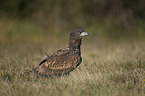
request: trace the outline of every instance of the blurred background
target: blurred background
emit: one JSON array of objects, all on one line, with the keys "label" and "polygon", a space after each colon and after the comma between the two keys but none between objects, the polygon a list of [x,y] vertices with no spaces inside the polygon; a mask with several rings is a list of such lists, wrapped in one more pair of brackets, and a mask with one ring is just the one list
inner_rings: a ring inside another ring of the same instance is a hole
[{"label": "blurred background", "polygon": [[77,29],[83,29],[91,34],[89,38],[88,38],[86,42],[110,42],[133,41],[144,40],[145,36],[145,0],[0,0],[0,46],[15,45],[21,44],[21,45],[29,43],[35,45],[39,45],[46,42],[50,43],[57,42],[66,42],[68,39],[69,33]]}]

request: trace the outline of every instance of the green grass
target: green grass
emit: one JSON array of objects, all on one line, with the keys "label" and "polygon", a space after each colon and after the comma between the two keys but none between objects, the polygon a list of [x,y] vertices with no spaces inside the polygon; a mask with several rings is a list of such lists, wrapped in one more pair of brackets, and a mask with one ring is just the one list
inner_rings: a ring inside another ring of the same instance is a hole
[{"label": "green grass", "polygon": [[105,42],[103,46],[95,44],[92,47],[91,44],[84,43],[82,47],[82,54],[83,60],[82,64],[67,77],[49,79],[45,78],[46,79],[38,78],[30,78],[29,80],[18,77],[20,76],[18,75],[25,71],[28,67],[32,68],[32,67],[37,65],[43,57],[45,53],[53,53],[56,48],[54,45],[52,50],[47,44],[43,49],[36,47],[31,46],[31,48],[25,47],[9,48],[5,49],[1,49],[0,54],[0,62],[4,64],[0,65],[1,80],[0,85],[1,85],[0,92],[1,96],[12,95],[20,96],[32,95],[39,96],[37,95],[50,96],[78,96],[99,95],[106,96],[111,95],[118,96],[116,95],[123,96],[145,96],[144,89],[144,83],[145,76],[144,72],[145,66],[144,61],[145,63],[145,54],[143,54],[145,47],[142,43],[138,44],[139,43],[132,44],[128,43],[124,44],[113,44],[106,47]]},{"label": "green grass", "polygon": [[[76,96],[90,96],[88,95],[97,96],[144,96],[145,94],[144,88],[145,82],[145,73],[144,75],[145,69],[145,45],[143,40],[133,40],[132,42],[124,40],[120,42],[112,41],[107,39],[102,41],[100,41],[94,38],[90,39],[92,36],[90,31],[90,37],[83,38],[82,53],[83,61],[79,67],[71,73],[68,77],[54,78],[38,78],[30,77],[29,79],[25,79],[19,76],[23,72],[29,68],[31,69],[35,66],[37,66],[46,53],[50,55],[60,48],[64,48],[67,46],[69,33],[64,33],[64,35],[57,34],[53,34],[54,38],[49,34],[45,35],[38,31],[43,31],[38,26],[38,30],[32,29],[37,26],[27,22],[26,24],[19,26],[19,29],[14,23],[13,27],[9,26],[12,24],[8,24],[8,29],[2,28],[3,29],[1,37],[5,35],[5,38],[1,38],[0,41],[1,46],[0,47],[0,96],[10,96],[8,95],[17,96]],[[8,32],[12,35],[9,35],[10,38],[8,38]],[[57,35],[56,38],[54,35]]]}]

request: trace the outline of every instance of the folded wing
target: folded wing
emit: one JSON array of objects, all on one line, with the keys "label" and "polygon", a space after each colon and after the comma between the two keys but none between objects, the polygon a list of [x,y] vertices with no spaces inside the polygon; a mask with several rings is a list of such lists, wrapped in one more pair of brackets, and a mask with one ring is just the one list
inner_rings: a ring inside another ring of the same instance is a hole
[{"label": "folded wing", "polygon": [[48,57],[43,60],[42,61],[39,65],[40,66],[35,67],[32,71],[38,76],[44,76],[48,77],[53,76],[60,76],[68,74],[76,68],[81,62],[81,58],[78,54],[77,52],[69,50],[68,52],[68,50],[63,52],[58,53],[58,50],[56,54],[52,54],[54,55]]}]

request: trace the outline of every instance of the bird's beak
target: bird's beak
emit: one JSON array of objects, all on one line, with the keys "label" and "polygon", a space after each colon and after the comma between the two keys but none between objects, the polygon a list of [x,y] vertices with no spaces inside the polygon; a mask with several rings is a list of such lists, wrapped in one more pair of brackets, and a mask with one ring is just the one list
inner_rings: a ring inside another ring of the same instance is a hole
[{"label": "bird's beak", "polygon": [[90,35],[87,33],[89,32],[82,32],[80,35],[82,37]]}]

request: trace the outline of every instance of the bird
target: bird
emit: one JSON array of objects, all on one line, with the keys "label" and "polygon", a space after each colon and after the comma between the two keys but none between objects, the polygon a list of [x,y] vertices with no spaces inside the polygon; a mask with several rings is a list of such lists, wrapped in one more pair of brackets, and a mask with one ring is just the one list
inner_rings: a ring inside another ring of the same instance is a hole
[{"label": "bird", "polygon": [[67,47],[63,49],[61,49],[57,51],[53,54],[49,56],[48,55],[46,56],[45,57],[39,64],[39,65],[32,69],[31,71],[27,72],[28,73],[33,73],[38,77],[51,77],[55,76],[60,77],[60,76],[69,75],[69,73],[73,71],[75,69],[80,65],[82,61],[81,52],[81,48],[80,48],[82,43],[82,39],[84,36],[88,36],[89,35],[88,32],[84,32],[86,31],[80,29],[76,30],[70,33],[69,42]]}]

